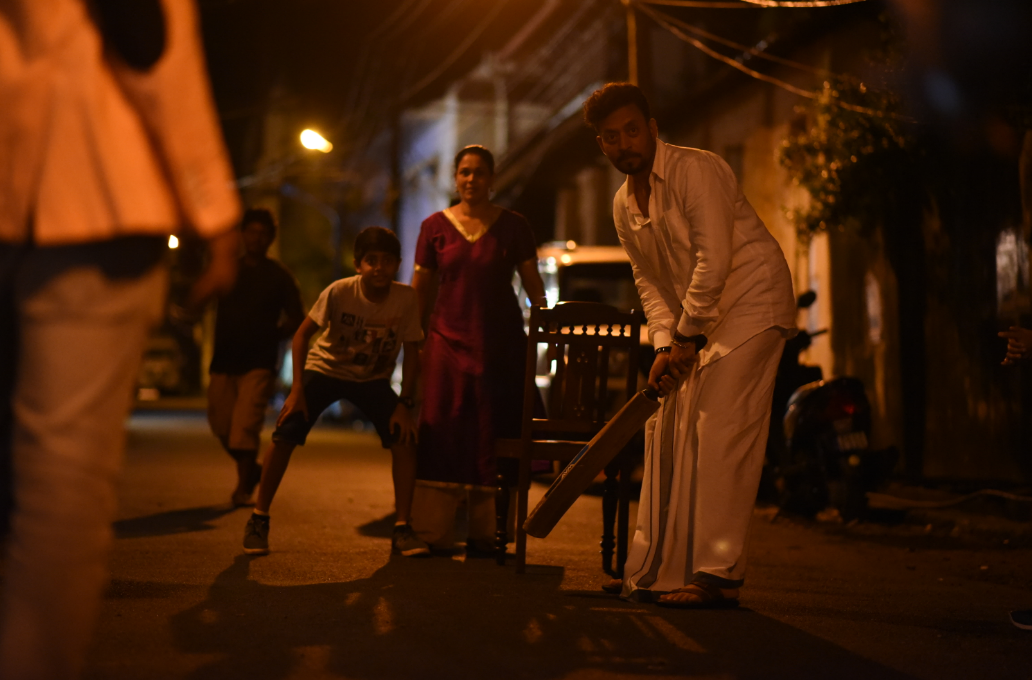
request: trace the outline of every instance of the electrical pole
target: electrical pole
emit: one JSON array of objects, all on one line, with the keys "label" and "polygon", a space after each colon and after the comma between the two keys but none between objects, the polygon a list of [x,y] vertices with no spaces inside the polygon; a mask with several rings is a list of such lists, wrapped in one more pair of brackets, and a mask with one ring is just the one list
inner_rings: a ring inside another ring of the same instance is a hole
[{"label": "electrical pole", "polygon": [[633,0],[621,0],[625,7],[626,15],[628,52],[628,82],[638,86],[638,47],[636,19],[636,14],[633,5]]}]

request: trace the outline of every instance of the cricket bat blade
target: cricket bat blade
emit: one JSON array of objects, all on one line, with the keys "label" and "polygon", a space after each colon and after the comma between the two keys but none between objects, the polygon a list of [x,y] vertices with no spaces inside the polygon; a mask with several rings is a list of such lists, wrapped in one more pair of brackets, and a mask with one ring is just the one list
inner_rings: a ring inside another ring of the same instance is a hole
[{"label": "cricket bat blade", "polygon": [[523,525],[527,535],[544,539],[581,494],[586,490],[601,471],[614,459],[659,407],[658,396],[651,388],[634,395],[617,413],[581,450],[561,472],[529,515]]}]

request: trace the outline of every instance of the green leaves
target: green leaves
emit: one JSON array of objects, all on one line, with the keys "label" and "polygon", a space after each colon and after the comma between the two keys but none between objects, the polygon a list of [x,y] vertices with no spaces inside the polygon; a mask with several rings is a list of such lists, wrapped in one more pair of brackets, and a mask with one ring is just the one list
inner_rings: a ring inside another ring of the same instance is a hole
[{"label": "green leaves", "polygon": [[914,144],[909,129],[910,124],[898,114],[899,102],[894,93],[872,89],[851,76],[826,81],[808,105],[796,108],[800,116],[780,147],[778,157],[793,183],[806,189],[812,199],[806,208],[789,212],[801,241],[808,242],[813,235],[831,227],[869,229],[881,222],[896,200],[899,174],[912,167],[911,157]]}]

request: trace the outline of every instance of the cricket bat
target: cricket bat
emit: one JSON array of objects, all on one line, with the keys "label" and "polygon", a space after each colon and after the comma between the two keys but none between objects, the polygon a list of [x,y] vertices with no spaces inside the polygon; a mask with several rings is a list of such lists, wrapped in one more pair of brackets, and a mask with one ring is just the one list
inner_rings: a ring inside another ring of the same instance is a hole
[{"label": "cricket bat", "polygon": [[659,407],[658,393],[650,388],[634,395],[617,413],[581,450],[554,481],[524,523],[523,527],[527,534],[539,538],[545,538],[578,497],[587,489],[599,473],[614,459]]}]

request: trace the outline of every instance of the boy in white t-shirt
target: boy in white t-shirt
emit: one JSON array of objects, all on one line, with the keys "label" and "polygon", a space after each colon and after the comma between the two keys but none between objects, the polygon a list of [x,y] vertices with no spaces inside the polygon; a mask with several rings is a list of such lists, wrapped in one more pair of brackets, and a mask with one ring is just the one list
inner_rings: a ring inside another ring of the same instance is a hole
[{"label": "boy in white t-shirt", "polygon": [[[392,551],[407,556],[429,555],[429,547],[416,537],[409,524],[416,470],[416,424],[411,414],[418,370],[418,343],[423,338],[415,289],[394,281],[400,262],[400,243],[394,233],[381,227],[369,227],[358,234],[354,245],[356,276],[336,281],[324,290],[295,334],[292,345],[294,376],[292,388],[279,416],[272,443],[265,456],[255,509],[245,528],[244,551],[249,554],[268,554],[269,508],[295,447],[304,444],[307,434],[323,410],[334,402],[345,398],[363,412],[375,425],[384,448],[391,449],[396,512]],[[389,382],[400,348],[405,348],[402,370],[401,397],[395,394]],[[309,350],[309,341],[320,328],[324,333]]]}]

